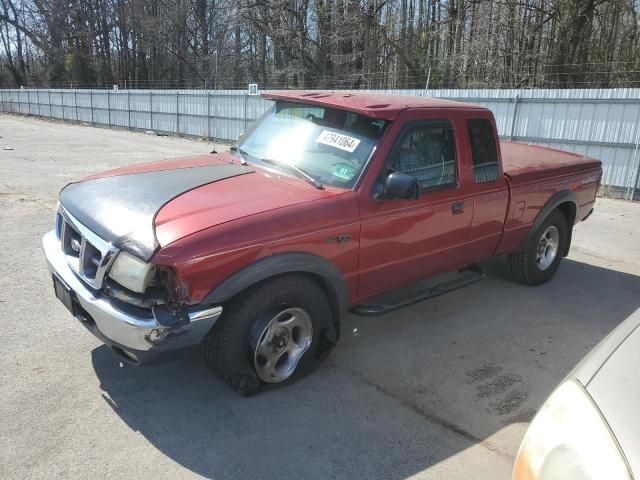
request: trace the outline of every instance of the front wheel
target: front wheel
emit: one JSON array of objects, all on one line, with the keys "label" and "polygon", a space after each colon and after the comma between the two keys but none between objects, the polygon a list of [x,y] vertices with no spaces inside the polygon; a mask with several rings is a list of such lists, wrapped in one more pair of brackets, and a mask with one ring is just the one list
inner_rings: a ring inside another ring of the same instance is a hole
[{"label": "front wheel", "polygon": [[554,210],[542,223],[522,248],[508,256],[508,264],[511,274],[518,282],[530,285],[539,285],[551,279],[557,271],[568,241],[568,228],[565,216],[558,210]]},{"label": "front wheel", "polygon": [[301,275],[287,275],[259,284],[235,298],[225,306],[223,314],[206,337],[204,344],[205,361],[210,368],[229,383],[235,390],[244,395],[250,395],[265,387],[286,383],[310,372],[327,356],[337,337],[331,309],[327,296],[321,286],[311,278]]}]

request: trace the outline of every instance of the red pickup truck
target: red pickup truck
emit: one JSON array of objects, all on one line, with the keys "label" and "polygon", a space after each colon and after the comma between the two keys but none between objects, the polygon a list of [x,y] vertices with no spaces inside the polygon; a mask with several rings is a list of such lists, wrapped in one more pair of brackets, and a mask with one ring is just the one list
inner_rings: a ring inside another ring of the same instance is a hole
[{"label": "red pickup truck", "polygon": [[226,153],[191,157],[116,169],[66,186],[61,192],[55,230],[44,235],[43,244],[57,296],[77,319],[125,361],[136,364],[147,363],[192,346],[203,345],[205,363],[243,395],[286,382],[305,374],[326,357],[339,338],[340,320],[347,311],[362,315],[377,315],[467,285],[484,277],[479,262],[497,255],[507,255],[509,268],[517,281],[534,286],[550,280],[569,250],[573,226],[591,214],[602,172],[600,161],[547,148],[498,141],[494,118],[488,109],[462,103],[414,97],[318,92],[267,93],[273,105]]}]

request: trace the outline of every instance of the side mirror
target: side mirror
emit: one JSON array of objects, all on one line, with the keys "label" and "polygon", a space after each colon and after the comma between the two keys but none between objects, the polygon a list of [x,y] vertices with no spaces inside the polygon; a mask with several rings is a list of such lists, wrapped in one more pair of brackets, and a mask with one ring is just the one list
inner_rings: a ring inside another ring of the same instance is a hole
[{"label": "side mirror", "polygon": [[384,198],[389,199],[417,199],[420,194],[420,185],[414,177],[401,172],[393,172],[387,176],[384,185]]}]

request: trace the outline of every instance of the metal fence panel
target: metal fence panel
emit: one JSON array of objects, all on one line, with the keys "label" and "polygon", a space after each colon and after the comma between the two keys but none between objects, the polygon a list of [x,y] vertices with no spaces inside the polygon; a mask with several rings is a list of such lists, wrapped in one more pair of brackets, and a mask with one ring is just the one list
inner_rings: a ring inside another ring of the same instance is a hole
[{"label": "metal fence panel", "polygon": [[63,98],[61,92],[55,92],[50,92],[50,96],[51,96],[50,100],[52,111],[52,118],[63,118]]},{"label": "metal fence panel", "polygon": [[[493,112],[501,138],[542,145],[574,152],[603,160],[603,183],[623,193],[631,194],[634,186],[640,190],[640,153],[637,148],[640,138],[640,89],[514,90],[471,89],[467,90],[372,90],[367,92],[433,97],[469,102],[485,106]],[[14,89],[0,91],[0,110],[104,126],[153,131],[234,142],[272,103],[258,96],[249,96],[245,90],[106,90]]]}]

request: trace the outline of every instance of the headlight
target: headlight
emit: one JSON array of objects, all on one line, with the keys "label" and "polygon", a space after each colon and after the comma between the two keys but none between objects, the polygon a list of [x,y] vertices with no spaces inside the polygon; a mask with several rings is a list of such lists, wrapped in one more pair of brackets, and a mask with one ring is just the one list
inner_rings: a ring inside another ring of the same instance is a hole
[{"label": "headlight", "polygon": [[144,293],[155,273],[155,265],[147,263],[124,251],[118,252],[118,254],[108,274],[111,279],[128,289],[134,292],[140,293]]},{"label": "headlight", "polygon": [[542,407],[530,425],[518,453],[513,472],[513,480],[590,480],[600,479],[631,480],[631,476],[622,453],[607,424],[585,389],[576,381],[567,381],[552,394]]}]

